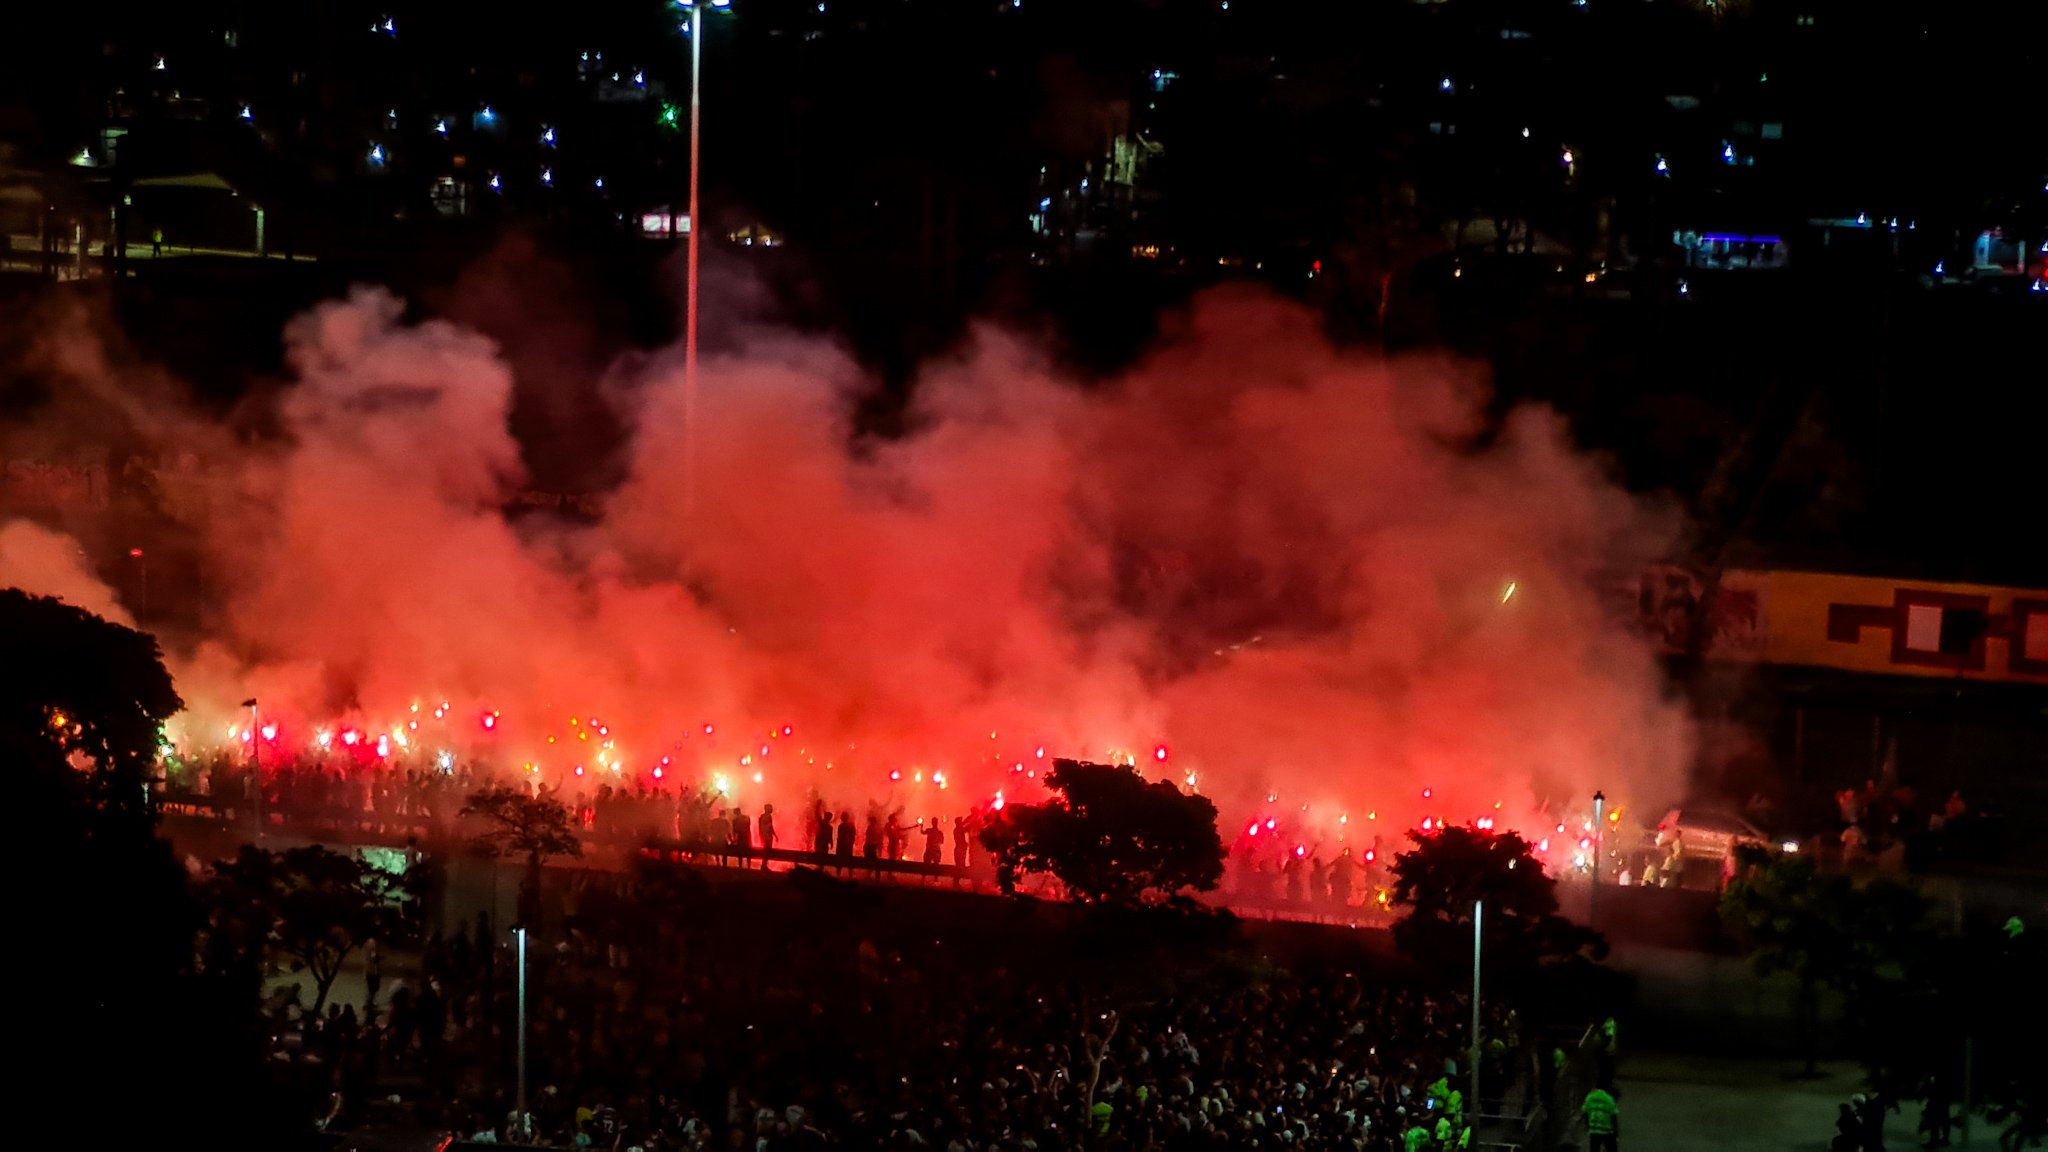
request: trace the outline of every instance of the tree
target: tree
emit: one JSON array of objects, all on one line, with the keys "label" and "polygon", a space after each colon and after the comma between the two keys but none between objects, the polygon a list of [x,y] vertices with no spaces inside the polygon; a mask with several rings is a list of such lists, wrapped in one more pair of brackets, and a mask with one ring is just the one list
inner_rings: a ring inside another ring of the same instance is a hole
[{"label": "tree", "polygon": [[153,827],[145,791],[162,741],[162,724],[183,706],[152,636],[111,622],[52,598],[31,596],[16,589],[0,590],[0,727],[20,739],[50,746],[73,769],[48,782],[75,793],[74,799],[131,832]]},{"label": "tree", "polygon": [[1148,781],[1132,768],[1058,759],[1044,781],[1056,798],[1037,805],[1011,804],[980,831],[980,841],[996,863],[999,885],[1012,894],[1022,873],[1053,874],[1073,897],[1084,902],[1129,906],[1148,901],[1171,900],[1187,890],[1212,891],[1221,879],[1225,850],[1216,828],[1216,808],[1209,800],[1163,781]]},{"label": "tree", "polygon": [[461,814],[484,818],[490,826],[473,841],[478,851],[488,857],[525,856],[527,866],[520,890],[519,917],[528,926],[538,924],[543,861],[552,856],[582,857],[582,843],[575,833],[571,813],[549,788],[531,794],[521,788],[499,785],[477,790],[469,796]]},{"label": "tree", "polygon": [[[1902,951],[1902,962],[1884,965],[1857,987],[1844,1013],[1869,1087],[1886,1101],[1925,1100],[1931,1113],[1951,1115],[1966,1097],[1983,1106],[1987,1118],[2003,1128],[2002,1148],[2038,1147],[2048,1136],[2048,1094],[2039,1070],[2038,1038],[2048,1031],[2048,987],[2038,977],[2048,959],[2048,941],[2010,934],[1995,920],[1968,923],[1959,933],[1918,933]],[[1971,1083],[1965,1092],[1966,1051]]]},{"label": "tree", "polygon": [[[41,944],[23,952],[17,1033],[34,1037],[34,1052],[16,1089],[38,1103],[21,1138],[34,1140],[42,1125],[64,1126],[66,1139],[88,1123],[95,1143],[273,1145],[258,1053],[258,984],[254,970],[201,964],[197,949],[203,913],[170,846],[159,838],[145,789],[163,722],[182,705],[151,637],[50,598],[0,588],[0,769],[6,772],[18,825],[16,847],[35,875],[12,892],[12,920]],[[108,1087],[117,1085],[123,1106],[107,1109]]]},{"label": "tree", "polygon": [[1515,983],[1535,977],[1544,969],[1602,958],[1606,944],[1600,934],[1561,917],[1553,881],[1521,835],[1471,827],[1448,827],[1408,833],[1416,848],[1398,854],[1392,866],[1394,902],[1407,908],[1392,930],[1398,947],[1427,968],[1461,971],[1471,958],[1474,902],[1483,900],[1482,951],[1490,966]]},{"label": "tree", "polygon": [[1830,988],[1853,1000],[1876,991],[1876,981],[1887,966],[1895,968],[1906,959],[1926,920],[1926,905],[1917,893],[1898,884],[1880,879],[1860,888],[1846,876],[1822,874],[1809,856],[1777,853],[1751,846],[1738,849],[1738,873],[1721,894],[1721,916],[1743,935],[1750,948],[1752,965],[1759,975],[1790,973],[1796,980],[1798,1004],[1806,1022],[1806,1074],[1814,1075],[1817,1063],[1816,1037],[1822,991]]},{"label": "tree", "polygon": [[315,983],[314,1013],[320,1013],[347,957],[372,938],[389,944],[400,941],[409,931],[402,903],[406,895],[401,879],[362,860],[315,845],[274,853],[246,845],[235,859],[215,865],[216,878],[227,890],[224,901],[252,910],[265,932],[269,949],[289,959],[293,971],[308,971]]}]

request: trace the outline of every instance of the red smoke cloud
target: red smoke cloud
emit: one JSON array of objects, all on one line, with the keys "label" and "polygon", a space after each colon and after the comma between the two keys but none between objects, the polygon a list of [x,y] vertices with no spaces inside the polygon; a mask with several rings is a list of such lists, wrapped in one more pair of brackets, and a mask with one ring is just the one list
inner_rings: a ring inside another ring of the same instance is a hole
[{"label": "red smoke cloud", "polygon": [[920,381],[911,436],[853,447],[848,362],[828,344],[767,330],[702,366],[696,505],[684,513],[680,354],[622,365],[610,384],[631,434],[626,476],[591,523],[502,513],[522,479],[521,449],[508,431],[513,373],[484,338],[441,322],[407,324],[393,298],[367,289],[296,320],[287,339],[294,381],[274,406],[279,436],[242,448],[192,416],[160,413],[161,425],[232,459],[235,492],[194,517],[222,597],[206,642],[173,650],[192,743],[218,741],[252,695],[291,745],[344,725],[404,739],[399,755],[456,754],[555,781],[619,780],[672,785],[717,778],[750,810],[818,788],[836,808],[884,796],[921,816],[1036,795],[1035,775],[1053,756],[1132,757],[1146,771],[1194,781],[1240,831],[1251,816],[1330,835],[1348,825],[1503,812],[1526,821],[1535,797],[1675,789],[1689,756],[1690,731],[1643,642],[1603,612],[1594,574],[1658,554],[1674,528],[1616,487],[1548,411],[1523,407],[1489,428],[1480,373],[1442,357],[1386,358],[1332,350],[1307,312],[1260,295],[1229,291],[1201,298],[1153,354],[1119,381],[1079,387],[1018,338],[988,330]]}]

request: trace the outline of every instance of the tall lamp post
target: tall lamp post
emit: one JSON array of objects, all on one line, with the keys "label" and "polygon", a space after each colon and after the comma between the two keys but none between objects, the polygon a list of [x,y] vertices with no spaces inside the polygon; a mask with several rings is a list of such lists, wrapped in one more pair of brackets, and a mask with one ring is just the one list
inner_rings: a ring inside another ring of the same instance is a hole
[{"label": "tall lamp post", "polygon": [[1480,1057],[1481,1053],[1481,972],[1483,900],[1474,900],[1471,1047],[1469,1058],[1469,1073],[1471,1092],[1468,1116],[1477,1117],[1481,1107]]},{"label": "tall lamp post", "polygon": [[515,1105],[518,1126],[523,1135],[526,1127],[527,1106],[527,929],[523,924],[515,927],[517,972],[516,981],[517,1014],[516,1031],[516,1082]]},{"label": "tall lamp post", "polygon": [[262,740],[257,698],[249,698],[241,705],[249,710],[251,718],[249,733],[251,749],[251,768],[252,808],[256,822],[256,835],[259,840],[265,835],[265,819],[263,811],[263,791],[260,754]]},{"label": "tall lamp post", "polygon": [[1592,839],[1591,883],[1589,887],[1589,927],[1597,928],[1597,901],[1604,827],[1604,791],[1596,791],[1594,798],[1594,823]]},{"label": "tall lamp post", "polygon": [[[699,174],[701,107],[701,65],[704,4],[696,0],[675,0],[689,12],[691,75],[689,122],[688,226],[687,247],[684,387],[684,454],[683,467],[684,513],[687,522],[695,507],[697,436],[697,371],[700,292],[699,279],[700,226],[699,209]],[[708,0],[709,6],[721,9],[729,8],[731,0]]]}]

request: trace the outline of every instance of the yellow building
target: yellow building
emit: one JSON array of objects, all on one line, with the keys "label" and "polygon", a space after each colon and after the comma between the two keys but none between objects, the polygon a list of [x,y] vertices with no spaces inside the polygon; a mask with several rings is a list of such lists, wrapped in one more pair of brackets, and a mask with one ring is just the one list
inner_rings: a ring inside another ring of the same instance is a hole
[{"label": "yellow building", "polygon": [[2048,590],[1902,580],[1805,572],[1732,570],[1725,572],[1704,613],[1705,637],[1700,649],[1707,658],[1826,668],[1855,672],[1984,681],[2048,684]]}]

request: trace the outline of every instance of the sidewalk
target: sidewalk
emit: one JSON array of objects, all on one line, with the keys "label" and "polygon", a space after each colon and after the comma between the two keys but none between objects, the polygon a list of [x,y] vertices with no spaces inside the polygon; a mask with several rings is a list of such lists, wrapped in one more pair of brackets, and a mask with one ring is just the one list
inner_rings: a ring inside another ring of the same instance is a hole
[{"label": "sidewalk", "polygon": [[[1844,1063],[1822,1065],[1819,1079],[1794,1079],[1801,1066],[1797,1060],[1724,1058],[1624,1052],[1617,1078],[1617,1098],[1621,1111],[1621,1147],[1639,1152],[1826,1152],[1834,1135],[1838,1107],[1861,1089],[1859,1069]],[[1895,1149],[1918,1149],[1919,1103],[1908,1102],[1886,1120],[1886,1145]],[[1996,1147],[1996,1134],[1980,1120],[1972,1144],[1985,1148]]]}]

